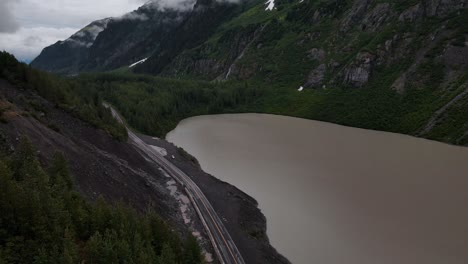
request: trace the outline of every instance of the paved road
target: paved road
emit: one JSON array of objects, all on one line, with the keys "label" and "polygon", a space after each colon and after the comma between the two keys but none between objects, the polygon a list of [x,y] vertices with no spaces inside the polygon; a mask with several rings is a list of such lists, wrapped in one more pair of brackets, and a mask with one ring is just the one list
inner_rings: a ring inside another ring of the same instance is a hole
[{"label": "paved road", "polygon": [[[209,236],[215,251],[221,263],[230,264],[245,264],[245,263],[239,251],[220,218],[218,216],[206,197],[197,185],[183,172],[154,149],[150,147],[135,134],[127,128],[129,142],[133,145],[140,151],[147,155],[149,158],[163,169],[180,184],[184,186],[185,190],[196,210]],[[110,108],[114,117],[123,124],[125,124],[123,120],[117,112],[117,111],[107,104],[103,104],[108,108]]]}]

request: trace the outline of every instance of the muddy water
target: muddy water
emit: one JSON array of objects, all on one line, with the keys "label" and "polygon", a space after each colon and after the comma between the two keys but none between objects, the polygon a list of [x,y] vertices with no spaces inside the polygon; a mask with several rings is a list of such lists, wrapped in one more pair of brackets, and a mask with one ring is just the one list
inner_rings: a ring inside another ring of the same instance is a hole
[{"label": "muddy water", "polygon": [[294,263],[301,264],[317,263],[324,264],[419,264],[468,264],[468,148],[457,147],[401,135],[352,128],[314,121],[278,116],[254,114],[237,114],[195,117],[182,121],[176,129],[167,135],[168,140],[184,148],[199,160],[204,170],[235,186],[256,198],[268,222],[268,234],[274,247]]}]

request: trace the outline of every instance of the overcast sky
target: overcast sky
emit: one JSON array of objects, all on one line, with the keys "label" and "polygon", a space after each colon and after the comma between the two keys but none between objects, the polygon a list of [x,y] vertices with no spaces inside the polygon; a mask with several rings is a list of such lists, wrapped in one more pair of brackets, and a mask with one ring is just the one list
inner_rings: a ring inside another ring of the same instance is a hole
[{"label": "overcast sky", "polygon": [[20,60],[28,62],[36,57],[43,48],[54,43],[59,40],[64,40],[77,31],[91,22],[102,18],[119,16],[136,9],[143,4],[146,0],[0,0],[0,50],[4,50],[14,54]]}]

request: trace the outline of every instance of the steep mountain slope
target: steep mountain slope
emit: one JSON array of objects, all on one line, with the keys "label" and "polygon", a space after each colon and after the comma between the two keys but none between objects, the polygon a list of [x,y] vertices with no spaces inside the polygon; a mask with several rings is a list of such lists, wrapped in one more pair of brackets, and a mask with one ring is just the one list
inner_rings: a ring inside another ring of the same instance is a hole
[{"label": "steep mountain slope", "polygon": [[[16,61],[13,56],[2,52],[0,56],[0,181],[4,179],[2,163],[4,156],[8,157],[18,150],[22,136],[29,138],[41,163],[46,167],[52,163],[56,152],[60,152],[69,162],[70,174],[78,192],[89,202],[96,202],[100,196],[112,204],[123,203],[142,214],[154,211],[170,226],[166,229],[174,233],[168,238],[164,232],[154,236],[169,240],[177,244],[173,249],[178,250],[179,237],[184,239],[191,234],[195,234],[203,250],[214,253],[203,226],[191,204],[185,198],[182,186],[174,182],[157,166],[126,141],[126,137],[118,133],[111,133],[115,130],[119,131],[119,127],[110,114],[102,105],[102,100],[93,86],[82,86],[77,80],[59,78],[33,69]],[[269,243],[266,233],[266,221],[259,209],[256,201],[233,186],[220,181],[203,172],[193,157],[166,141],[140,135],[143,139],[156,148],[163,148],[181,170],[192,176],[221,217],[233,220],[227,227],[247,263],[289,263]],[[96,250],[100,260],[92,263],[107,263],[117,256],[124,260],[128,256],[124,246],[114,244],[106,250]],[[200,263],[194,259],[184,262],[185,254],[176,250],[175,255],[176,261],[163,261],[155,263]],[[3,259],[3,249],[13,245],[4,240],[3,229],[0,241],[0,259]],[[113,241],[103,228],[100,233],[108,245]],[[126,219],[107,220],[116,225]],[[136,238],[127,244],[138,246],[138,239]],[[15,244],[21,251],[28,248]],[[81,237],[86,235],[78,231],[76,235]],[[134,263],[149,263],[140,259]],[[34,257],[35,253],[28,252],[28,256]],[[146,227],[143,220],[141,228]],[[100,221],[108,221],[103,217]]]},{"label": "steep mountain slope", "polygon": [[41,54],[31,63],[34,67],[51,72],[62,73],[64,74],[69,73],[74,73],[78,72],[82,65],[86,60],[88,56],[88,52],[99,34],[105,29],[111,20],[110,18],[97,21],[90,24],[64,41],[60,41],[53,45],[44,49]]},{"label": "steep mountain slope", "polygon": [[[406,1],[337,0],[333,1],[275,1],[275,9],[265,10],[266,5],[261,3],[225,24],[205,43],[178,56],[164,71],[165,75],[180,77],[184,75],[195,78],[214,79],[213,77],[226,77],[245,80],[260,76],[264,80],[284,81],[290,84],[299,84],[312,88],[320,88],[324,85],[358,87],[364,87],[375,75],[378,79],[378,72],[397,67],[407,70],[414,64],[421,64],[423,57],[443,57],[441,63],[456,67],[461,65],[460,73],[466,66],[465,58],[467,54],[465,42],[466,28],[466,0],[442,1]],[[394,89],[402,91],[401,83],[395,84]]]},{"label": "steep mountain slope", "polygon": [[121,67],[126,67],[140,60],[153,56],[158,59],[158,63],[149,61],[153,68],[159,68],[165,66],[165,61],[169,61],[184,49],[193,47],[205,41],[220,24],[242,10],[243,5],[238,5],[228,2],[220,2],[213,0],[206,0],[192,1],[188,0],[181,5],[171,7],[157,1],[151,1],[141,7],[137,10],[118,18],[110,18],[94,22],[78,32],[65,41],[61,41],[47,48],[31,63],[32,67],[63,74],[74,74],[87,71],[102,71],[115,69]]}]

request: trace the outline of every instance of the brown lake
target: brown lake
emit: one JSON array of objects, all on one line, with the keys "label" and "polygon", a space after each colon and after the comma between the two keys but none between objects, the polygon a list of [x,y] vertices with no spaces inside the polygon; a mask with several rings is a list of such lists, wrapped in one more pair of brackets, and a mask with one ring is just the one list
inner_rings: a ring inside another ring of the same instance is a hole
[{"label": "brown lake", "polygon": [[294,264],[419,264],[468,264],[468,148],[459,147],[403,135],[347,127],[326,123],[289,117],[259,114],[234,114],[193,117],[182,121],[175,130],[166,135],[168,140],[183,148],[196,157],[205,171],[235,186],[255,198],[267,219],[268,235],[273,246]]}]

